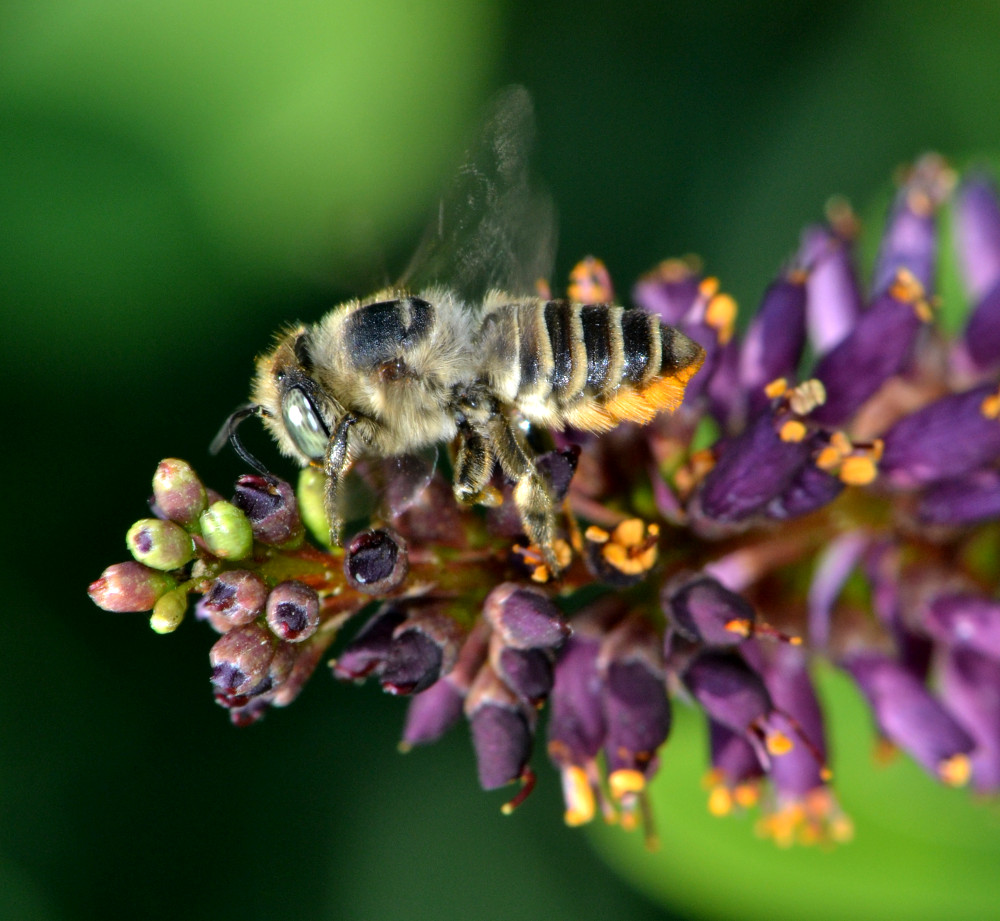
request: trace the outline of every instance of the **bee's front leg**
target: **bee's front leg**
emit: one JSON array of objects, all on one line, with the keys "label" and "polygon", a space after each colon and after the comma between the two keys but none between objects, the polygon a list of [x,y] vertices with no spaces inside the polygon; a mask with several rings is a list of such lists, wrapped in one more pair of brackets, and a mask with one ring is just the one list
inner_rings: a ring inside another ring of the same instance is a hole
[{"label": "bee's front leg", "polygon": [[329,524],[331,545],[335,546],[339,545],[343,523],[339,508],[339,491],[341,480],[351,467],[351,460],[348,448],[348,437],[351,426],[357,422],[357,417],[348,414],[341,421],[327,445],[324,460],[324,472],[327,476],[324,494],[324,508]]}]

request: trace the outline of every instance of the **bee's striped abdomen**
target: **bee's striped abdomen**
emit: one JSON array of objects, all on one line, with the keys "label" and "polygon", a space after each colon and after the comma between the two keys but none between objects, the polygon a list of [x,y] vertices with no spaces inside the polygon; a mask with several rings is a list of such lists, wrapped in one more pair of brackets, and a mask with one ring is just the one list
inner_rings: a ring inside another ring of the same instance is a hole
[{"label": "bee's striped abdomen", "polygon": [[548,424],[567,424],[584,430],[606,430],[625,420],[647,422],[660,411],[676,408],[683,396],[685,384],[703,362],[703,350],[678,330],[661,325],[658,317],[640,310],[626,310],[614,305],[582,305],[561,301],[534,301],[512,306],[517,332],[519,377],[514,401],[528,417]]}]

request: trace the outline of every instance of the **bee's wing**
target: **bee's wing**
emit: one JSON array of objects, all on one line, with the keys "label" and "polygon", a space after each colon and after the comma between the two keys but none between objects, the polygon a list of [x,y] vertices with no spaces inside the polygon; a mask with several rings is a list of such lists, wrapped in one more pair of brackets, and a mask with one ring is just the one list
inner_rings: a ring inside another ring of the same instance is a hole
[{"label": "bee's wing", "polygon": [[537,281],[548,278],[553,262],[556,238],[555,210],[549,195],[532,183],[527,167],[534,132],[533,104],[525,87],[511,86],[501,92],[492,102],[480,135],[467,151],[458,172],[443,195],[423,239],[400,283],[414,291],[427,285],[441,284],[454,289],[469,302],[480,300],[489,290],[500,289],[515,295],[534,294]]}]

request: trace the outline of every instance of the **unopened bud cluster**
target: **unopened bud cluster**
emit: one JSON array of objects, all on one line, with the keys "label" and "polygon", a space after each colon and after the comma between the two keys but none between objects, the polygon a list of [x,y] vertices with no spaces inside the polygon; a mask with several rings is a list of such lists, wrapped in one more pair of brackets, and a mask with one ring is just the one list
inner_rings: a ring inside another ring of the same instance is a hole
[{"label": "unopened bud cluster", "polygon": [[[152,628],[165,633],[177,628],[195,595],[194,614],[220,634],[209,654],[214,697],[242,724],[291,701],[323,658],[343,682],[376,681],[388,693],[409,698],[401,748],[432,742],[457,723],[468,724],[483,788],[520,784],[507,810],[521,802],[536,782],[532,764],[541,707],[549,711],[544,747],[561,775],[568,824],[581,824],[598,815],[633,827],[648,815],[648,787],[671,729],[675,697],[699,708],[709,725],[708,808],[717,816],[755,807],[760,832],[783,844],[842,841],[852,832],[832,790],[824,714],[809,671],[818,656],[848,674],[868,703],[878,733],[943,783],[1000,791],[1000,301],[1000,203],[991,181],[975,174],[961,182],[939,158],[928,156],[909,170],[892,205],[869,286],[862,286],[853,252],[858,224],[844,204],[832,206],[825,224],[809,229],[741,333],[735,303],[691,261],[666,261],[636,284],[632,299],[703,346],[707,356],[677,413],[599,437],[559,432],[536,464],[554,502],[566,511],[549,553],[526,540],[507,483],[498,473],[483,494],[489,509],[460,509],[443,474],[412,456],[358,464],[355,476],[387,486],[383,507],[338,549],[315,549],[326,541],[322,472],[303,470],[297,489],[264,475],[241,476],[230,502],[207,489],[185,462],[165,460],[154,475],[153,516],[136,522],[126,536],[132,560],[109,567],[89,592],[107,611],[149,611]],[[937,325],[938,210],[953,208],[954,250],[971,305],[957,335],[949,337]],[[591,258],[573,270],[570,296],[582,302],[606,302],[614,296],[606,268]],[[349,638],[330,648],[349,620]]]}]

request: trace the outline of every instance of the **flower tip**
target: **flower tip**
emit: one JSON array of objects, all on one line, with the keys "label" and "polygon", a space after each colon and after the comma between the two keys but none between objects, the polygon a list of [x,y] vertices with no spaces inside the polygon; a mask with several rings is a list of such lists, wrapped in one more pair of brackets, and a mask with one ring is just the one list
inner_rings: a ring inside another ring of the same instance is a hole
[{"label": "flower tip", "polygon": [[515,796],[501,807],[502,814],[506,815],[510,815],[524,802],[534,789],[536,781],[536,776],[533,770],[529,767],[525,767],[519,779],[522,785],[521,788]]},{"label": "flower tip", "polygon": [[619,801],[631,794],[637,794],[643,792],[646,787],[646,779],[641,771],[634,769],[620,769],[612,772],[608,777],[608,784],[613,797]]},{"label": "flower tip", "polygon": [[958,787],[966,785],[970,779],[972,771],[971,759],[965,753],[958,753],[940,762],[938,769],[938,774],[942,781],[950,786]]}]

